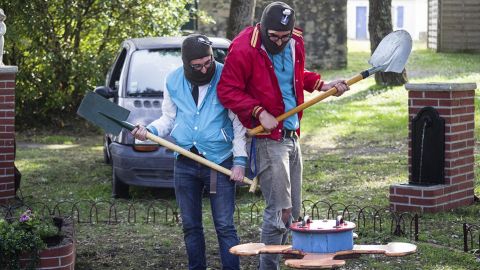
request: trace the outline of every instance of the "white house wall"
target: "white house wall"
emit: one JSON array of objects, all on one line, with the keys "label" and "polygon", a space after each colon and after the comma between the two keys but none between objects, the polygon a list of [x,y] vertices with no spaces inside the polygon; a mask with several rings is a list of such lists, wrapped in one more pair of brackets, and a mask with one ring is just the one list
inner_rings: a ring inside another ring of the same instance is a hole
[{"label": "white house wall", "polygon": [[[428,0],[392,0],[392,21],[394,31],[401,28],[397,28],[397,6],[404,6],[404,26],[402,29],[407,30],[411,35],[414,40],[425,39],[426,37],[428,17]],[[356,8],[362,6],[366,7],[367,13],[366,19],[367,33],[367,39],[368,37],[368,24],[369,0],[348,0],[347,5],[347,37],[350,39],[356,39]]]}]

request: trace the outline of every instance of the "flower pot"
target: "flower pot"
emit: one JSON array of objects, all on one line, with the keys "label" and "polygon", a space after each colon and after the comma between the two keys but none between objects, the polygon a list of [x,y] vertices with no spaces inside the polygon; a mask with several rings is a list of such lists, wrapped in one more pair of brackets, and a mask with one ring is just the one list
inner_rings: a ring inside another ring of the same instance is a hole
[{"label": "flower pot", "polygon": [[[47,248],[38,252],[38,260],[35,269],[64,270],[68,269],[71,270],[75,269],[76,247],[73,223],[71,220],[65,218],[61,228],[62,236],[52,237],[51,239],[47,239]],[[28,268],[31,263],[31,255],[27,254],[21,257],[20,264],[23,268]]]}]

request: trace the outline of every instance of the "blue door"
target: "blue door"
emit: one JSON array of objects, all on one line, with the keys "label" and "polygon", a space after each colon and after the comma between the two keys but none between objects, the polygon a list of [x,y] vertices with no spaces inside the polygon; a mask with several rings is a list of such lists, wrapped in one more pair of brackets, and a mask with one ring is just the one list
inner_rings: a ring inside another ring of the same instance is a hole
[{"label": "blue door", "polygon": [[367,39],[367,7],[365,6],[357,6],[356,9],[356,39]]},{"label": "blue door", "polygon": [[404,7],[402,6],[398,6],[397,9],[397,28],[403,28],[404,26]]}]

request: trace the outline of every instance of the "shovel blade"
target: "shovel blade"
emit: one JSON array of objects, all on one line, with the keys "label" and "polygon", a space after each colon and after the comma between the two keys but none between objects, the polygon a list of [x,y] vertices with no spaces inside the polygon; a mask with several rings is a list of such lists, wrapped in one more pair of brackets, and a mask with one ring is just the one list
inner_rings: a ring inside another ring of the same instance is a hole
[{"label": "shovel blade", "polygon": [[83,99],[77,111],[77,114],[92,123],[104,129],[106,133],[110,133],[116,135],[120,133],[123,127],[120,123],[124,121],[129,117],[130,111],[124,108],[117,105],[105,98],[93,92],[89,92]]},{"label": "shovel blade", "polygon": [[397,30],[385,36],[375,50],[370,59],[369,62],[373,67],[381,67],[380,71],[389,72],[401,73],[405,66],[412,49],[412,39],[410,35],[407,31],[403,30]]}]

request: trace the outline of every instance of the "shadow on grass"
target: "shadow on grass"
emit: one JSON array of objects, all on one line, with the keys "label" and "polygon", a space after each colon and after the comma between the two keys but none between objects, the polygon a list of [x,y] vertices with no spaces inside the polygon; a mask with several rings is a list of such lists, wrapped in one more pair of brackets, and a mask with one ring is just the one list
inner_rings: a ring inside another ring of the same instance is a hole
[{"label": "shadow on grass", "polygon": [[368,98],[369,97],[377,96],[392,90],[397,90],[394,88],[398,88],[398,86],[385,86],[379,85],[373,84],[375,85],[370,85],[369,87],[354,94],[342,98],[329,101],[333,104],[340,105],[344,105],[352,103],[352,102],[364,100]]},{"label": "shadow on grass", "polygon": [[173,188],[158,188],[146,187],[134,186],[130,186],[130,193],[131,199],[136,200],[146,199],[147,200],[154,199],[175,200],[175,192]]}]

